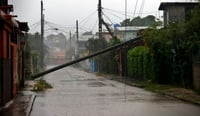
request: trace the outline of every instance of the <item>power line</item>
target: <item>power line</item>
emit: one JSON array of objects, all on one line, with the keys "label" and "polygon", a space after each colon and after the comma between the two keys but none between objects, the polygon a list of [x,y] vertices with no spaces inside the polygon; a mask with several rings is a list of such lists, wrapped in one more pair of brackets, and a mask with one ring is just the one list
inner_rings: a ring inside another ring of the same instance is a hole
[{"label": "power line", "polygon": [[139,12],[138,16],[140,16],[140,14],[142,14],[144,8],[145,0],[142,0],[141,6]]},{"label": "power line", "polygon": [[116,18],[121,19],[119,20],[124,20],[124,18],[119,16],[115,14],[110,12],[105,12],[115,17]]},{"label": "power line", "polygon": [[138,0],[137,0],[134,8],[135,8],[133,14],[133,19],[134,17],[135,16],[138,3]]},{"label": "power line", "polygon": [[[125,13],[124,15],[124,13],[110,10],[106,9],[106,12],[118,18],[123,20],[124,18]],[[127,15],[129,17],[133,17],[131,15]],[[121,16],[122,17],[119,16],[120,14]],[[114,13],[115,13],[115,14],[114,15]]]},{"label": "power line", "polygon": [[[126,11],[120,11],[107,8],[103,8],[107,11],[109,11],[117,13],[123,16],[126,14],[124,12]],[[133,16],[131,16],[132,12],[127,12],[127,16],[131,17]]]},{"label": "power line", "polygon": [[[126,11],[120,11],[107,8],[104,8],[104,11],[107,11],[105,12],[113,15],[115,15],[115,17],[122,19],[123,19],[125,18],[121,18],[124,17],[125,13],[124,12]],[[142,13],[143,12],[139,13],[145,15],[151,14],[154,14],[158,12],[159,11],[154,11],[150,12],[144,12]],[[132,18],[133,16],[132,17],[133,12],[128,12],[127,10],[127,18]],[[136,12],[135,15],[136,15],[140,14]],[[119,13],[120,16],[118,16]],[[121,15],[122,17],[120,17]],[[115,13],[116,14],[114,14],[114,13]]]},{"label": "power line", "polygon": [[110,21],[111,24],[113,24],[113,22],[107,15],[106,16],[104,12],[102,12],[103,16]]},{"label": "power line", "polygon": [[94,31],[96,26],[97,26],[98,22],[98,20],[96,20],[96,22],[91,31]]},{"label": "power line", "polygon": [[33,30],[40,26],[40,21],[35,23],[30,26],[30,30]]},{"label": "power line", "polygon": [[82,20],[81,20],[79,24],[85,23],[83,22],[86,21],[87,22],[90,17],[91,17],[96,13],[98,12],[96,10],[94,11],[89,15]]}]

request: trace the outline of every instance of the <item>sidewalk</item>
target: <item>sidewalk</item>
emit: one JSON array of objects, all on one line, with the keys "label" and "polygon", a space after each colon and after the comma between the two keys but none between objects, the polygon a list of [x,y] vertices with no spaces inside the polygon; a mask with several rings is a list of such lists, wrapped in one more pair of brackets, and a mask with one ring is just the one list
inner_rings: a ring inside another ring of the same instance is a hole
[{"label": "sidewalk", "polygon": [[[194,90],[189,89],[174,87],[167,86],[166,88],[166,85],[160,85],[149,84],[143,83],[135,80],[129,79],[131,80],[127,79],[126,80],[125,82],[121,77],[113,75],[108,75],[102,74],[99,76],[103,75],[105,78],[109,78],[108,79],[117,81],[121,82],[125,83],[124,82],[128,85],[137,87],[141,88],[154,92],[164,95],[172,97],[183,101],[186,102],[200,106],[200,95],[193,91]],[[151,86],[153,85],[153,87]]]},{"label": "sidewalk", "polygon": [[167,95],[181,100],[187,102],[198,105],[200,106],[200,95],[199,95],[195,92],[189,89],[179,88],[171,88],[173,89],[168,89],[164,91],[160,91],[161,94]]},{"label": "sidewalk", "polygon": [[16,98],[8,103],[2,108],[0,110],[0,116],[29,116],[32,109],[32,105],[33,105],[35,99],[35,95],[28,91],[21,91],[21,92],[17,94]]}]

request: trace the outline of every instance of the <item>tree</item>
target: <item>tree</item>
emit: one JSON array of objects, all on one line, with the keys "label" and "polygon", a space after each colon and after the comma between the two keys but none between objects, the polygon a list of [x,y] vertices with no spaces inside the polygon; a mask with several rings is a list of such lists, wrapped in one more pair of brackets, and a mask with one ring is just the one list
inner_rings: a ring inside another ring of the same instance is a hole
[{"label": "tree", "polygon": [[188,48],[191,48],[189,49],[188,49],[188,53],[193,53],[189,55],[194,56],[194,60],[199,61],[200,61],[200,16],[199,18],[200,14],[200,5],[198,5],[198,8],[197,6],[193,11],[192,9],[191,16],[190,20],[187,23],[187,27],[186,25],[187,29],[186,34],[188,38],[184,42],[185,45],[189,47]]},{"label": "tree", "polygon": [[128,51],[128,75],[133,78],[141,80],[148,80],[155,81],[155,66],[153,58],[149,48],[145,46],[138,46],[140,47],[136,47]]},{"label": "tree", "polygon": [[[39,67],[39,63],[41,47],[41,35],[38,33],[34,33],[36,34],[28,34],[28,38],[27,36],[28,39],[26,40],[25,55],[25,75],[28,77],[30,77],[31,73],[35,73],[41,70],[41,67]],[[47,46],[44,45],[44,49],[43,50],[44,56],[48,53],[48,49]]]},{"label": "tree", "polygon": [[[115,50],[108,52],[101,55],[95,57],[94,60],[96,61],[99,73],[100,72],[115,74],[118,74],[118,63],[115,59],[115,57],[119,52],[119,50]],[[90,38],[88,41],[87,50],[88,48],[89,53],[93,53],[99,50],[101,49],[99,48],[103,49],[109,46],[113,46],[113,45],[121,43],[120,42],[120,40],[116,38],[112,38],[109,43],[107,42],[103,39],[98,39]]]},{"label": "tree", "polygon": [[147,16],[143,18],[139,17],[139,16],[132,19],[133,20],[129,19],[126,19],[122,22],[121,23],[122,26],[151,26],[155,24],[156,22],[159,26],[162,25],[161,21],[158,20],[157,22],[155,16],[151,15],[149,15]]},{"label": "tree", "polygon": [[160,83],[173,84],[191,88],[193,84],[192,77],[192,69],[193,59],[195,59],[200,60],[200,49],[200,29],[199,31],[200,25],[200,17],[199,19],[200,11],[200,6],[196,7],[191,13],[190,19],[186,22],[182,22],[172,23],[166,28],[158,30],[155,28],[148,29],[143,32],[143,36],[145,40],[146,45],[149,47],[153,54],[154,58],[156,62],[156,67],[157,73],[156,80]]}]

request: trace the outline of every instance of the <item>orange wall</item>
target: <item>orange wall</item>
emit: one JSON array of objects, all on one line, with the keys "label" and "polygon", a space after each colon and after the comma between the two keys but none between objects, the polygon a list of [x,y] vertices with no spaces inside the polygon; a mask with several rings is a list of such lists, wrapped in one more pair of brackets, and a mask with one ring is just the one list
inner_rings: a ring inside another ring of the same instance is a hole
[{"label": "orange wall", "polygon": [[17,68],[17,55],[18,49],[17,45],[13,44],[12,43],[13,48],[12,46],[13,50],[13,54],[12,57],[13,55],[12,61],[13,65],[12,63],[13,68],[12,66],[13,70],[13,76],[12,74],[13,82],[13,94],[15,97],[17,90],[17,71],[18,73]]},{"label": "orange wall", "polygon": [[2,45],[3,41],[3,38],[2,31],[0,31],[0,58],[4,57],[3,56],[3,43]]}]

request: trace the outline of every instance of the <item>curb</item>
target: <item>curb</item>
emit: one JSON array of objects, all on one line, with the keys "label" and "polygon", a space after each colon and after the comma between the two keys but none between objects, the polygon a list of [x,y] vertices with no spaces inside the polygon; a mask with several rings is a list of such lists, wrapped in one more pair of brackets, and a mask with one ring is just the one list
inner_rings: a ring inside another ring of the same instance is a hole
[{"label": "curb", "polygon": [[157,93],[167,96],[177,99],[181,100],[182,101],[196,105],[200,106],[200,102],[196,102],[191,100],[185,99],[181,97],[178,97],[178,96],[167,93],[163,92],[157,92]]},{"label": "curb", "polygon": [[14,101],[12,100],[8,102],[4,105],[5,106],[0,107],[0,111],[4,109],[8,108],[12,105]]},{"label": "curb", "polygon": [[[185,102],[199,106],[200,106],[200,101],[194,101],[180,97],[169,93],[158,91],[154,91],[154,93],[156,93],[167,96],[180,100],[184,102]],[[144,86],[139,84],[134,84],[130,82],[128,82],[126,81],[125,83],[130,86],[132,86],[140,88],[144,88]],[[109,79],[112,80],[120,82],[124,82],[122,80],[111,78],[113,79]]]},{"label": "curb", "polygon": [[28,107],[26,111],[26,116],[30,116],[32,109],[33,106],[36,98],[36,95],[32,95],[31,98],[30,103],[29,101]]}]

